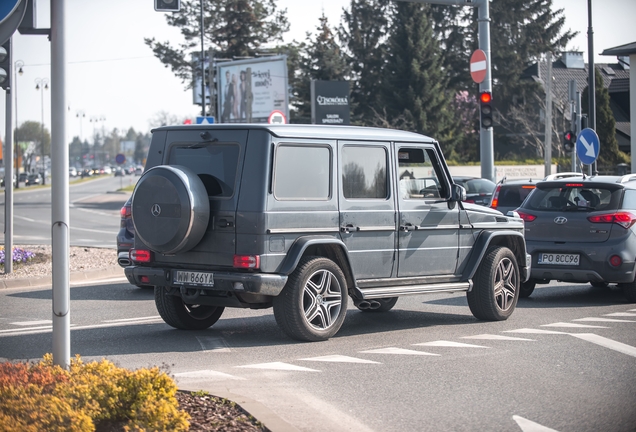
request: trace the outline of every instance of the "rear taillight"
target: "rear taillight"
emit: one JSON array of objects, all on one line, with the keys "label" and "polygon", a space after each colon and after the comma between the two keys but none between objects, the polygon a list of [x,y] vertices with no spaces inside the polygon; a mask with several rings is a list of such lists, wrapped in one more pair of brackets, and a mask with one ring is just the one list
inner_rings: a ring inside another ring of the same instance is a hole
[{"label": "rear taillight", "polygon": [[151,251],[147,250],[131,249],[129,255],[130,255],[130,259],[135,262],[142,262],[147,263],[152,261],[152,255]]},{"label": "rear taillight", "polygon": [[630,228],[636,221],[636,215],[630,212],[617,212],[615,213],[605,214],[590,216],[587,218],[590,222],[597,223],[615,223],[621,226],[626,229]]},{"label": "rear taillight", "polygon": [[621,257],[617,255],[614,255],[610,257],[609,262],[613,267],[619,267],[622,263],[622,259]]},{"label": "rear taillight", "polygon": [[529,214],[519,210],[516,210],[520,217],[526,222],[531,222],[535,220],[537,216]]},{"label": "rear taillight", "polygon": [[463,202],[470,203],[474,203],[476,202],[472,199],[467,199]]},{"label": "rear taillight", "polygon": [[256,255],[252,256],[253,255],[234,255],[233,260],[233,268],[250,269],[258,269],[260,266],[260,256]]},{"label": "rear taillight", "polygon": [[502,186],[498,185],[495,190],[492,196],[492,199],[490,205],[491,208],[496,209],[498,205],[498,200],[499,194],[501,187]]},{"label": "rear taillight", "polygon": [[120,210],[120,214],[122,219],[131,217],[131,207],[129,204],[125,204]]}]

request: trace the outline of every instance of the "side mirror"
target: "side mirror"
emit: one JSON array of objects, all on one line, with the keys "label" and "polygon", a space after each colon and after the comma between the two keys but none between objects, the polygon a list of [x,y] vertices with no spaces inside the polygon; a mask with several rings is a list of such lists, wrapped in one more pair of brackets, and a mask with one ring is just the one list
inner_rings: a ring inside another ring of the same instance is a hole
[{"label": "side mirror", "polygon": [[466,189],[462,186],[455,184],[452,185],[452,189],[451,200],[454,201],[462,201],[466,200]]}]

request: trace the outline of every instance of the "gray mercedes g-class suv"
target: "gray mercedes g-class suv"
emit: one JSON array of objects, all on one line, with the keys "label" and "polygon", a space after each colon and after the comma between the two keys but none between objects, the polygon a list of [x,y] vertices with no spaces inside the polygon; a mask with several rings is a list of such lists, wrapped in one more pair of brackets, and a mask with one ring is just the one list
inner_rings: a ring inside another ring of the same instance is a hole
[{"label": "gray mercedes g-class suv", "polygon": [[484,320],[505,320],[512,314],[518,300],[520,283],[528,279],[530,262],[525,248],[523,220],[485,207],[461,202],[467,192],[453,182],[438,143],[427,136],[396,130],[341,126],[242,124],[167,126],[154,130],[145,169],[132,194],[132,218],[136,232],[134,248],[130,252],[132,265],[124,271],[136,285],[154,285],[157,310],[166,323],[178,329],[205,329],[216,323],[226,306],[257,309],[273,307],[275,319],[282,330],[293,339],[309,341],[325,340],[335,335],[345,319],[349,296],[357,308],[365,312],[389,312],[400,296],[428,293],[465,291],[474,317]]}]

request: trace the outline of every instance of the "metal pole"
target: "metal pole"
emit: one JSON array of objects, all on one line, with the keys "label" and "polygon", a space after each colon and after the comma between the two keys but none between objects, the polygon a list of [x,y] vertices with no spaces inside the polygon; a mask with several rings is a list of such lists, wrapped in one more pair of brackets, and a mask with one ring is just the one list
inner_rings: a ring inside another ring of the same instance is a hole
[{"label": "metal pole", "polygon": [[204,1],[202,0],[200,2],[201,28],[201,65],[201,93],[202,113],[202,117],[206,117],[206,104],[205,81],[205,61],[204,38],[204,6],[203,8]]},{"label": "metal pole", "polygon": [[18,130],[19,126],[18,115],[18,108],[17,85],[17,76],[22,74],[22,66],[25,64],[20,60],[15,62],[14,73],[15,79],[13,83],[14,84],[15,104],[15,123],[16,123],[14,136],[15,146],[15,150],[11,162],[15,157],[15,168],[16,182],[15,189],[19,188],[19,149]]},{"label": "metal pole", "polygon": [[67,0],[51,0],[51,69],[52,91],[51,96],[52,130],[52,185],[51,196],[52,210],[51,215],[52,231],[52,305],[53,327],[53,363],[68,369],[70,363],[70,292],[69,275],[70,235],[68,167],[69,149],[65,142],[66,132],[65,118],[66,114],[66,55],[65,51],[66,37],[65,17]]},{"label": "metal pole", "polygon": [[[5,261],[5,274],[12,273],[13,243],[13,174],[12,163],[8,163],[5,168]],[[5,142],[6,160],[13,161],[12,146],[12,114],[11,81],[5,93]],[[8,64],[12,63],[11,57],[12,47],[12,37],[10,43]],[[13,76],[13,83],[17,79]]]},{"label": "metal pole", "polygon": [[[582,97],[581,93],[577,91],[576,94],[576,110],[577,114],[576,123],[576,132],[577,138],[582,129],[582,120],[581,109],[582,103],[581,99]],[[579,172],[579,165],[577,161],[577,155],[576,144],[573,150],[573,159],[577,169],[573,170],[576,172]]]},{"label": "metal pole", "polygon": [[[491,62],[490,37],[490,28],[489,5],[488,0],[476,0],[475,3],[478,9],[478,28],[479,48],[486,53],[487,63],[486,76],[484,80],[480,85],[480,92],[492,92]],[[496,181],[494,167],[494,141],[493,128],[486,128],[480,127],[480,149],[481,171],[481,177]]]},{"label": "metal pole", "polygon": [[552,54],[549,50],[546,57],[547,63],[547,75],[545,84],[546,98],[545,125],[544,159],[545,163],[544,171],[545,177],[551,174],[552,144],[551,142],[552,138]]},{"label": "metal pole", "polygon": [[[596,130],[596,118],[595,111],[596,107],[595,98],[595,77],[594,52],[592,21],[592,0],[588,0],[588,46],[589,80],[589,97],[588,124],[591,129]],[[591,172],[597,173],[597,161],[596,159],[590,169]]]}]

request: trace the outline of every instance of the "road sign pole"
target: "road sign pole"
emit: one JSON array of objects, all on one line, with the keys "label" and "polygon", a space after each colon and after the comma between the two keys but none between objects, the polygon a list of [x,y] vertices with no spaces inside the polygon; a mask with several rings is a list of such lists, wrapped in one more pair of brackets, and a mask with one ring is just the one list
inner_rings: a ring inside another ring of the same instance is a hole
[{"label": "road sign pole", "polygon": [[[490,35],[490,28],[489,5],[488,0],[476,0],[474,3],[478,10],[478,28],[479,48],[486,53],[487,63],[486,77],[480,85],[480,92],[492,92],[491,64]],[[494,168],[494,141],[493,128],[484,128],[483,125],[480,129],[480,149],[481,171],[481,177],[495,181],[496,179]]]},{"label": "road sign pole", "polygon": [[53,363],[67,369],[70,364],[70,278],[69,262],[70,246],[69,187],[68,178],[69,148],[66,142],[66,124],[65,120],[67,109],[65,86],[66,82],[66,56],[65,52],[66,36],[65,17],[67,0],[51,0],[51,107],[52,119],[51,166],[52,182],[51,199],[52,241],[52,279]]}]

